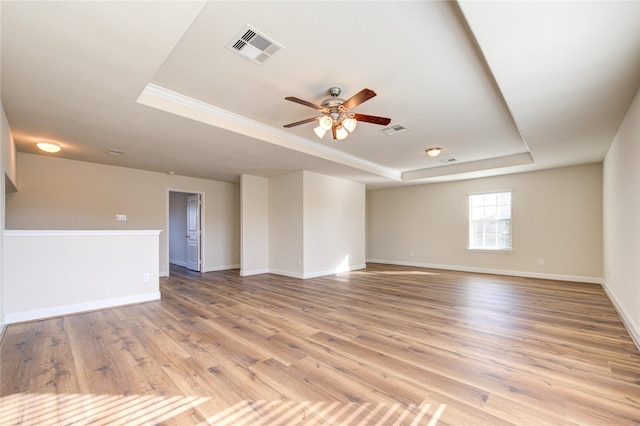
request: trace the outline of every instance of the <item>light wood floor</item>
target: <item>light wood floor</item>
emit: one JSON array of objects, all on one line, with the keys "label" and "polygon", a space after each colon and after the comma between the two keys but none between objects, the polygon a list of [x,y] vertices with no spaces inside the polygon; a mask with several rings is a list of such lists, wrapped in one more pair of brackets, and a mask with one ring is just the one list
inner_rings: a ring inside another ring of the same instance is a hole
[{"label": "light wood floor", "polygon": [[461,273],[375,264],[365,270],[304,281],[271,275],[242,278],[234,271],[199,274],[173,267],[171,277],[161,279],[162,301],[8,326],[0,346],[0,424],[245,424],[470,425],[533,424],[640,425],[640,354],[599,285]]}]

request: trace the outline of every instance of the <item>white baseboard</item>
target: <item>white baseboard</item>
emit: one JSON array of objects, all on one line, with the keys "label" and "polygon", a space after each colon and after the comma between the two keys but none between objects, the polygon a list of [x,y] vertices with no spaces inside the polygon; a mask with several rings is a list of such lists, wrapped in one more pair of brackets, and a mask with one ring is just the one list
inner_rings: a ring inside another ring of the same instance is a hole
[{"label": "white baseboard", "polygon": [[244,277],[245,276],[249,276],[263,274],[268,273],[270,272],[268,268],[263,268],[265,269],[247,270],[242,270],[241,268],[239,275]]},{"label": "white baseboard", "polygon": [[[211,272],[228,270],[235,269],[240,269],[240,264],[231,264],[229,265],[223,265],[208,267],[205,266],[203,272]],[[159,271],[159,277],[170,277],[170,272],[168,271]],[[179,266],[187,267],[186,263],[185,265],[175,262],[171,261],[170,264],[175,264]]]},{"label": "white baseboard", "polygon": [[160,292],[155,292],[120,298],[100,300],[70,305],[59,306],[28,311],[5,314],[5,323],[9,324],[37,320],[54,317],[114,307],[145,302],[157,300],[161,298]]},{"label": "white baseboard", "polygon": [[268,273],[294,278],[301,279],[303,279],[303,274],[300,272],[283,270],[271,268],[268,271]]},{"label": "white baseboard", "polygon": [[558,274],[539,273],[535,272],[509,270],[505,270],[489,268],[471,267],[455,265],[450,265],[434,264],[418,262],[409,262],[396,260],[378,259],[367,259],[367,262],[398,265],[403,266],[410,266],[444,270],[501,275],[554,280],[565,281],[590,283],[595,284],[602,284],[602,278],[598,277],[579,276]]},{"label": "white baseboard", "polygon": [[205,266],[203,272],[210,272],[228,270],[234,269],[238,269],[240,268],[240,264],[232,264],[228,265],[209,266]]},{"label": "white baseboard", "polygon": [[170,264],[174,264],[178,266],[187,267],[188,267],[188,263],[186,261],[182,261],[173,259],[170,259],[169,262]]},{"label": "white baseboard", "polygon": [[272,268],[265,272],[294,278],[303,279],[308,279],[339,274],[344,273],[351,271],[358,270],[367,268],[365,263],[361,265],[354,265],[349,267],[348,270],[343,270],[333,269],[308,273],[303,273],[296,271],[291,271],[276,269]]},{"label": "white baseboard", "polygon": [[640,349],[640,325],[635,323],[630,314],[626,310],[622,304],[609,287],[605,279],[602,282],[602,286],[621,318],[623,323],[625,326],[636,346]]},{"label": "white baseboard", "polygon": [[347,270],[332,269],[330,270],[320,271],[309,273],[303,274],[302,278],[307,279],[319,277],[332,275],[336,275],[341,273],[345,273],[356,270],[365,269],[367,264],[363,264],[361,265],[357,265],[349,266]]},{"label": "white baseboard", "polygon": [[[366,268],[366,264],[350,266],[348,270],[345,271],[334,269],[304,274],[296,271],[289,271],[271,268],[267,268],[252,270],[240,270],[240,276],[248,276],[268,273],[301,279],[307,279],[330,275],[334,275],[339,273],[362,269]],[[239,264],[233,264],[231,265],[223,265],[211,267],[206,267],[203,272],[210,272],[242,268]],[[160,271],[160,276],[169,276],[169,272]]]}]

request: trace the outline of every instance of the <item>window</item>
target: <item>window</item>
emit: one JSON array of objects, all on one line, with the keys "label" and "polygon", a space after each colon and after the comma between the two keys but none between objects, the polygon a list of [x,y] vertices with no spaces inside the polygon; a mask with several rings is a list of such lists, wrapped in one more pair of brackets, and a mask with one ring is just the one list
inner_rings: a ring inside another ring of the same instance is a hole
[{"label": "window", "polygon": [[469,249],[492,250],[512,250],[511,231],[511,191],[507,192],[477,194],[469,195]]}]

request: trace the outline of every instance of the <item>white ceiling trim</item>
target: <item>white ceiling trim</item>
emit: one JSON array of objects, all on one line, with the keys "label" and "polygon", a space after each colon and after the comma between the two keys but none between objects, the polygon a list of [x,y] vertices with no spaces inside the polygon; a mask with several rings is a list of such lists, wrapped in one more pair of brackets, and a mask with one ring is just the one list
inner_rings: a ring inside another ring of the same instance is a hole
[{"label": "white ceiling trim", "polygon": [[234,113],[168,89],[149,83],[137,99],[138,103],[183,117],[194,120],[282,147],[358,169],[397,181],[403,181],[401,172],[331,148],[321,145]]},{"label": "white ceiling trim", "polygon": [[400,182],[407,182],[423,179],[528,164],[535,162],[531,153],[527,152],[511,155],[410,171],[404,173],[331,148],[288,133],[204,102],[154,84],[149,83],[137,99],[138,103],[183,117],[207,124],[282,147],[368,172]]},{"label": "white ceiling trim", "polygon": [[[2,47],[2,102],[18,151],[39,155],[33,139],[38,135],[61,143],[66,149],[57,157],[155,171],[178,170],[185,176],[234,183],[243,172],[269,177],[302,168],[364,183],[370,189],[477,178],[602,162],[640,84],[640,1],[571,1],[523,2],[457,1],[340,2],[342,12],[362,18],[346,27],[336,20],[318,20],[318,16],[332,18],[322,1],[260,1],[251,3],[235,1],[162,2],[0,2]],[[368,85],[384,96],[368,105],[384,116],[392,117],[412,129],[391,142],[373,127],[342,146],[318,139],[305,128],[287,129],[281,125],[301,108],[281,99],[285,92],[313,99],[330,86],[342,86],[349,93]],[[260,67],[224,48],[227,42],[247,22],[287,46],[271,61]],[[354,42],[357,55],[319,41],[328,30]],[[444,161],[425,158],[424,148],[442,145]],[[380,52],[396,52],[393,66],[381,66]],[[118,159],[104,154],[111,147],[128,152]],[[345,72],[336,75],[336,62]]]},{"label": "white ceiling trim", "polygon": [[421,179],[472,172],[534,163],[535,161],[530,151],[516,154],[479,160],[436,167],[412,171],[403,173],[401,181],[406,182]]}]

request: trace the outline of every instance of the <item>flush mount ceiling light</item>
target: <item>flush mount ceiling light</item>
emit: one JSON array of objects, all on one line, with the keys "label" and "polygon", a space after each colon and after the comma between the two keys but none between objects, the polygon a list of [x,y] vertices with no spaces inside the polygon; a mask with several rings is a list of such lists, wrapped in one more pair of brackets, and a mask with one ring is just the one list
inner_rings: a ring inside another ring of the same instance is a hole
[{"label": "flush mount ceiling light", "polygon": [[441,147],[433,147],[429,148],[425,151],[427,155],[431,157],[435,157],[439,155],[441,153],[442,149]]},{"label": "flush mount ceiling light", "polygon": [[46,152],[53,153],[60,152],[61,148],[57,143],[46,141],[39,141],[36,145],[39,149]]},{"label": "flush mount ceiling light", "polygon": [[349,111],[377,94],[369,89],[364,89],[349,99],[345,100],[338,97],[341,93],[341,89],[337,87],[331,87],[328,91],[331,97],[325,100],[319,105],[294,97],[287,97],[284,99],[294,102],[313,108],[321,112],[321,116],[314,117],[285,125],[284,127],[288,128],[315,121],[318,121],[318,126],[313,129],[315,134],[322,139],[326,132],[330,130],[334,140],[344,140],[351,133],[355,130],[359,121],[382,125],[388,125],[392,119],[382,117],[353,113]]}]

